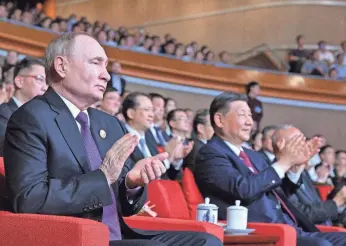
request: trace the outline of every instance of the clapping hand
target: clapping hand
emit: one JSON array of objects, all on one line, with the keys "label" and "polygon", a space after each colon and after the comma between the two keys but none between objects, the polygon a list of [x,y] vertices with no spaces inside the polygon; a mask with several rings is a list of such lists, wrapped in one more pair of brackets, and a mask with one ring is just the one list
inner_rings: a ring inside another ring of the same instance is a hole
[{"label": "clapping hand", "polygon": [[169,157],[167,153],[162,153],[153,157],[149,157],[141,160],[137,162],[135,166],[129,171],[126,177],[126,183],[127,187],[131,189],[136,187],[143,186],[159,178],[166,172],[166,168],[162,162]]},{"label": "clapping hand", "polygon": [[184,145],[184,143],[185,139],[180,137],[173,137],[167,144],[165,147],[165,150],[169,155],[168,159],[170,163],[174,163],[184,158],[190,153],[192,149],[194,144],[193,141],[191,141],[186,145]]}]

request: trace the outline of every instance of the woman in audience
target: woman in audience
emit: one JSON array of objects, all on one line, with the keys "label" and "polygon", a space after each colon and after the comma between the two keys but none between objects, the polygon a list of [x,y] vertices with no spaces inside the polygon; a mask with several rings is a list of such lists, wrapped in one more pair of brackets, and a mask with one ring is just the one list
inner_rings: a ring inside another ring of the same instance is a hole
[{"label": "woman in audience", "polygon": [[50,28],[50,25],[52,21],[52,19],[48,17],[43,18],[39,23],[38,26],[42,27],[43,28],[48,28],[46,29]]},{"label": "woman in audience", "polygon": [[180,43],[176,45],[174,54],[177,59],[182,59],[184,55],[185,49],[183,45],[183,44]]},{"label": "woman in audience", "polygon": [[53,32],[60,33],[60,27],[58,22],[57,21],[53,21],[52,23],[51,21],[50,28]]},{"label": "woman in audience", "polygon": [[197,51],[194,57],[194,59],[195,61],[200,63],[203,62],[204,56],[203,52],[202,51],[198,51],[198,53]]},{"label": "woman in audience", "polygon": [[213,52],[212,51],[208,51],[205,56],[204,59],[205,61],[209,63],[214,62],[215,56]]}]

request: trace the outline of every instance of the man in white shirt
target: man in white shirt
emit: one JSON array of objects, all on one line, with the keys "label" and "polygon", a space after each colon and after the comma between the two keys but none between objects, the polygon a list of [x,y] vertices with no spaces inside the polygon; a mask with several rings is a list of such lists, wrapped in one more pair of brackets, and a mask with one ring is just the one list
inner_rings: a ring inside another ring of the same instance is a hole
[{"label": "man in white shirt", "polygon": [[334,63],[335,59],[334,54],[328,50],[327,49],[327,43],[324,41],[320,41],[319,40],[318,45],[319,61],[322,61],[327,62],[328,65],[330,65]]},{"label": "man in white shirt", "polygon": [[15,91],[14,95],[8,103],[2,104],[0,106],[0,156],[3,156],[3,150],[4,138],[8,121],[11,115],[21,106],[33,98],[38,95],[42,95],[46,91],[47,87],[46,82],[46,77],[43,62],[37,59],[25,58],[17,64],[14,70],[14,81]]},{"label": "man in white shirt", "polygon": [[[159,153],[155,140],[145,133],[149,130],[153,123],[154,115],[154,110],[152,102],[150,98],[146,93],[134,92],[128,95],[123,102],[122,112],[126,121],[126,129],[131,133],[138,136],[139,142],[133,153],[131,155],[131,159],[136,162],[144,158],[154,156]],[[163,161],[168,172],[162,178],[176,179],[181,170],[182,160],[191,150],[192,144],[185,146],[183,144],[183,139],[179,140],[176,138],[171,139],[163,149],[169,154],[168,160]]]}]

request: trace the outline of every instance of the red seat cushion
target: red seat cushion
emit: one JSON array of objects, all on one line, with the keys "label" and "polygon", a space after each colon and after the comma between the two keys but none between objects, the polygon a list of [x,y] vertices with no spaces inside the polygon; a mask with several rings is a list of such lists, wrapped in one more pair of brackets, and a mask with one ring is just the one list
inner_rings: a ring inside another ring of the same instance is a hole
[{"label": "red seat cushion", "polygon": [[193,174],[191,170],[187,168],[185,168],[183,175],[182,182],[182,186],[184,194],[188,207],[190,215],[190,218],[194,220],[196,219],[196,212],[198,204],[203,203],[203,198],[199,190],[194,178]]},{"label": "red seat cushion", "polygon": [[158,213],[157,217],[167,218],[184,219],[189,219],[190,217],[186,201],[183,193],[181,187],[177,181],[165,180],[157,180],[149,184],[148,189],[148,200],[150,201],[150,205],[156,205],[152,210]]}]

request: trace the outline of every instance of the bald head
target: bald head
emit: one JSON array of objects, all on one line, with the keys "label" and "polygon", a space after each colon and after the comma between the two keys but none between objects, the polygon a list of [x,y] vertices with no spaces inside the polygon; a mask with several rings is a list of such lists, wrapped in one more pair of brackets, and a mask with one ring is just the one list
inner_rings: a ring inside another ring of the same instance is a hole
[{"label": "bald head", "polygon": [[300,134],[302,132],[298,129],[291,125],[284,125],[282,126],[278,126],[272,137],[272,141],[274,153],[277,154],[278,150],[278,144],[282,142],[283,141],[287,142],[286,143],[294,137]]}]

